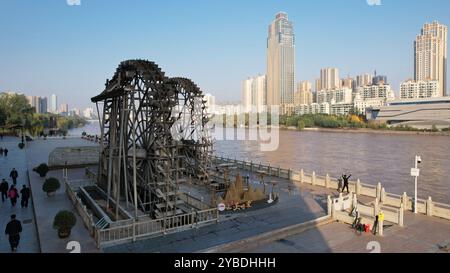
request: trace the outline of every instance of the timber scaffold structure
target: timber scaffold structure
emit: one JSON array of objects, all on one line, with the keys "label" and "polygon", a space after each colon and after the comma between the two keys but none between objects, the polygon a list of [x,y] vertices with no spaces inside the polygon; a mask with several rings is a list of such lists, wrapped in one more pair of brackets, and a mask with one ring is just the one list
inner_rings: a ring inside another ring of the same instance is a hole
[{"label": "timber scaffold structure", "polygon": [[191,182],[208,186],[211,166],[212,142],[206,126],[209,120],[202,91],[190,80],[185,78],[168,78],[162,70],[153,62],[142,60],[129,60],[120,63],[112,79],[107,81],[105,90],[90,100],[96,103],[101,125],[100,157],[97,184],[107,192],[106,209],[111,209],[118,218],[120,208],[114,204],[133,204],[136,219],[142,212],[154,219],[160,219],[192,212],[179,196],[179,188],[182,183]]}]

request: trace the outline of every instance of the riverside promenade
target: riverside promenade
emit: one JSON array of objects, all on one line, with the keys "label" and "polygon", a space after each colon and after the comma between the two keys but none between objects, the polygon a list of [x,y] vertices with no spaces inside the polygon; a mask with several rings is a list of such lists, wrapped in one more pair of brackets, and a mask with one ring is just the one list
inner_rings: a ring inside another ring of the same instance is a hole
[{"label": "riverside promenade", "polygon": [[[280,196],[277,204],[258,210],[251,210],[228,214],[220,214],[219,223],[195,228],[162,236],[142,239],[135,242],[106,246],[99,250],[77,213],[77,223],[68,239],[59,239],[56,231],[52,227],[53,217],[61,209],[76,212],[64,189],[64,184],[54,197],[47,197],[42,190],[43,179],[31,170],[40,163],[47,162],[50,152],[59,147],[75,147],[97,145],[81,138],[37,140],[29,143],[25,151],[17,148],[18,139],[4,139],[4,141],[12,153],[8,154],[8,163],[2,164],[1,175],[8,176],[13,164],[19,171],[19,183],[26,183],[26,170],[28,169],[35,215],[29,207],[21,219],[32,219],[33,224],[24,229],[19,252],[67,253],[71,251],[66,248],[68,241],[78,241],[81,246],[81,252],[134,253],[166,252],[170,253],[211,252],[348,252],[364,253],[371,251],[367,249],[367,243],[373,241],[380,242],[382,252],[425,252],[446,253],[445,247],[450,244],[450,221],[421,214],[417,215],[405,210],[404,227],[386,224],[383,237],[368,234],[356,235],[349,225],[326,219],[316,223],[317,219],[327,218],[327,196],[334,198],[339,196],[337,190],[304,183],[296,183],[288,179],[274,176],[267,176],[265,181],[276,185],[274,191]],[[84,169],[73,169],[68,171],[68,180],[85,179]],[[62,183],[62,170],[48,172],[47,177],[57,177]],[[358,202],[367,205],[374,201],[371,197],[358,196]],[[7,240],[0,240],[1,252],[9,251]],[[9,216],[10,211],[2,205],[2,220]],[[262,187],[256,179],[251,182],[254,187]],[[248,170],[238,169],[241,174],[247,174]],[[16,159],[9,159],[14,154]],[[268,186],[269,192],[272,186]]]},{"label": "riverside promenade", "polygon": [[[40,252],[39,242],[36,227],[36,220],[34,216],[33,205],[33,201],[30,197],[28,208],[21,208],[20,201],[20,197],[14,209],[12,207],[9,199],[5,200],[4,204],[0,199],[0,253],[7,253],[11,252],[8,239],[4,233],[7,224],[10,220],[11,214],[16,214],[17,219],[21,221],[23,230],[21,234],[21,238],[17,253],[36,253]],[[15,167],[18,172],[17,187],[19,192],[24,184],[25,185],[29,186],[27,174],[27,170],[26,155],[25,150],[18,149],[19,138],[5,136],[0,142],[0,147],[9,149],[8,157],[0,156],[0,180],[4,178],[8,181],[10,187],[12,184],[12,180],[9,176],[11,169]]]}]

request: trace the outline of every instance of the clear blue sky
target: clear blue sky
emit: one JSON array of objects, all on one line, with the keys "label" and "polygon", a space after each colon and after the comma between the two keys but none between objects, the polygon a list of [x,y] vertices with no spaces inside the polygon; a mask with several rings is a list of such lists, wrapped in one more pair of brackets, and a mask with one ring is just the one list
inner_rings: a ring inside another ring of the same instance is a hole
[{"label": "clear blue sky", "polygon": [[59,95],[59,103],[68,102],[70,108],[90,106],[89,98],[103,90],[105,80],[112,76],[119,62],[126,59],[137,58],[153,60],[170,76],[190,77],[206,92],[214,94],[220,100],[239,100],[241,80],[259,73],[265,73],[267,28],[277,11],[285,11],[294,23],[296,39],[296,80],[313,80],[318,77],[320,68],[331,66],[340,68],[341,77],[376,71],[380,74],[386,74],[397,92],[400,81],[413,77],[413,41],[424,23],[436,20],[450,26],[450,0],[381,0],[382,6],[369,6],[366,0],[312,0],[308,1],[292,0],[177,0],[154,1],[148,0],[81,0],[81,6],[68,6],[65,0],[0,0],[0,91],[12,90],[34,95],[48,96],[53,93]]}]

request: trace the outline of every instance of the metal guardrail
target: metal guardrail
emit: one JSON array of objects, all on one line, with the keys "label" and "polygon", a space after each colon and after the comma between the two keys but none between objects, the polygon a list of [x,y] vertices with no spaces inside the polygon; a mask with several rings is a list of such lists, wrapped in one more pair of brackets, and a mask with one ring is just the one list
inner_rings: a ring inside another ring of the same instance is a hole
[{"label": "metal guardrail", "polygon": [[155,219],[143,221],[137,221],[127,225],[123,225],[105,229],[96,229],[96,240],[98,247],[113,243],[125,241],[134,241],[139,238],[145,237],[149,237],[153,235],[163,235],[172,231],[178,230],[196,225],[200,225],[218,221],[218,211],[215,207],[211,209],[198,211],[190,213],[159,219]]}]

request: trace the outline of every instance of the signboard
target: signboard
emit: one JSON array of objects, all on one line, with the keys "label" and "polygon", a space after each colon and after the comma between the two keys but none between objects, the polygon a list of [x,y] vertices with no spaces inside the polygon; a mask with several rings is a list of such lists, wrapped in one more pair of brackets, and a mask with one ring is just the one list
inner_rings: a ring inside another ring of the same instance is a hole
[{"label": "signboard", "polygon": [[416,168],[411,168],[411,176],[416,177],[418,177],[420,174],[420,169]]},{"label": "signboard", "polygon": [[224,211],[225,209],[226,208],[224,203],[222,203],[218,204],[218,207],[217,207],[219,211]]}]

